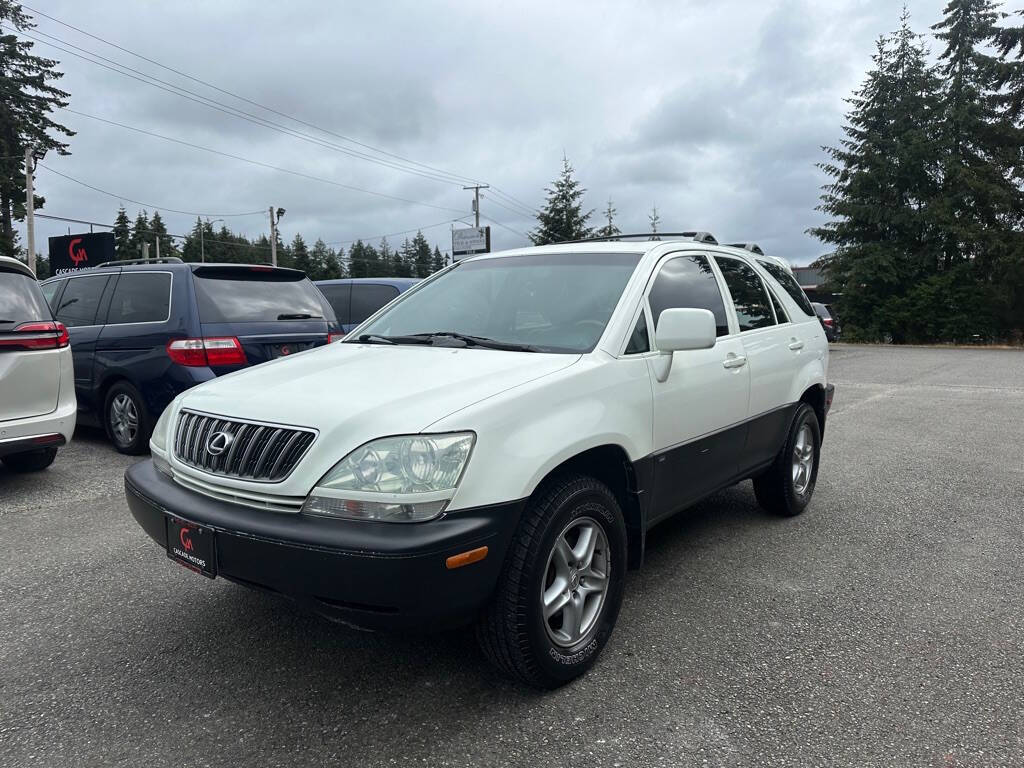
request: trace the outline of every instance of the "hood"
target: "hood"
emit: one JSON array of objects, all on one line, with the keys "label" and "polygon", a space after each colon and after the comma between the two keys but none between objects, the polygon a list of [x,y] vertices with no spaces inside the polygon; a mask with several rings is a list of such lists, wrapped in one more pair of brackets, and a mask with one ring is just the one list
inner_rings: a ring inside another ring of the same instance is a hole
[{"label": "hood", "polygon": [[308,457],[329,467],[357,446],[381,436],[418,432],[453,412],[509,389],[566,368],[579,360],[580,355],[513,352],[494,350],[402,345],[379,345],[336,343],[222,376],[187,391],[179,398],[179,406],[235,419],[265,421],[316,428],[320,433]]}]

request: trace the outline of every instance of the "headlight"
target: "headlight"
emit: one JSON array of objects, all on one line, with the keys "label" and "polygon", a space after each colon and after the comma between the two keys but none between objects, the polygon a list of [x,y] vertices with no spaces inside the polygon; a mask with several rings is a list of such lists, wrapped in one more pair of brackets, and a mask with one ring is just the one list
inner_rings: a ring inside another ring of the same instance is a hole
[{"label": "headlight", "polygon": [[382,438],[359,447],[337,464],[319,481],[302,508],[303,513],[324,516],[396,522],[419,522],[439,516],[454,494],[473,447],[475,437],[474,433],[449,433],[437,435],[413,435]]},{"label": "headlight", "polygon": [[154,464],[157,469],[168,476],[174,476],[166,457],[169,431],[171,407],[167,406],[162,412],[153,429],[150,440],[150,448]]}]

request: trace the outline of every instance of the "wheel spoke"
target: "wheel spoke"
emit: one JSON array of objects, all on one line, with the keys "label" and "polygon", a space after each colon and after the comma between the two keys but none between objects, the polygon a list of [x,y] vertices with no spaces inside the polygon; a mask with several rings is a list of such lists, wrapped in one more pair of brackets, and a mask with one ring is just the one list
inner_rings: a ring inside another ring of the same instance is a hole
[{"label": "wheel spoke", "polygon": [[577,593],[570,596],[563,608],[562,613],[563,620],[562,627],[562,632],[566,640],[573,642],[579,638],[583,616],[584,598]]},{"label": "wheel spoke", "polygon": [[588,526],[581,529],[579,537],[575,546],[572,551],[578,568],[585,569],[590,567],[597,542],[597,535],[594,526]]},{"label": "wheel spoke", "polygon": [[603,574],[592,571],[589,571],[582,576],[579,589],[580,594],[585,597],[591,594],[600,593],[604,593],[607,587],[607,577]]},{"label": "wheel spoke", "polygon": [[557,540],[555,545],[554,556],[555,567],[557,572],[567,575],[570,565],[574,558],[572,549],[565,538],[564,532]]},{"label": "wheel spoke", "polygon": [[567,589],[568,583],[557,575],[551,586],[548,587],[543,596],[544,610],[544,615],[545,619],[549,619],[561,610],[569,601],[570,595]]}]

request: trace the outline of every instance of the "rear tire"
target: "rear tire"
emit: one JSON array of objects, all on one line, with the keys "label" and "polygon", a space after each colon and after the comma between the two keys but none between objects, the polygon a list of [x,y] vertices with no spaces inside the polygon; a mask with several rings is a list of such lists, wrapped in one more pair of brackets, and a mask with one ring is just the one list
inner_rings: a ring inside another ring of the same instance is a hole
[{"label": "rear tire", "polygon": [[621,605],[625,579],[627,543],[623,514],[615,497],[605,485],[590,476],[576,474],[559,477],[543,486],[528,504],[513,540],[494,595],[477,624],[477,638],[488,660],[506,674],[532,687],[554,689],[583,674],[592,666],[610,636]]},{"label": "rear tire", "polygon": [[42,449],[8,455],[1,458],[7,468],[13,472],[22,473],[40,471],[50,466],[53,462],[57,453],[57,447],[51,447]]},{"label": "rear tire", "polygon": [[809,503],[815,487],[820,455],[821,438],[819,424],[814,410],[807,403],[800,403],[795,413],[785,442],[771,468],[753,481],[755,495],[760,505],[767,511],[780,516],[794,516],[803,512]]},{"label": "rear tire", "polygon": [[141,395],[133,385],[126,381],[119,381],[110,388],[105,399],[104,414],[104,424],[107,434],[119,452],[130,455],[144,454],[148,449],[148,442],[152,426],[151,420]]}]

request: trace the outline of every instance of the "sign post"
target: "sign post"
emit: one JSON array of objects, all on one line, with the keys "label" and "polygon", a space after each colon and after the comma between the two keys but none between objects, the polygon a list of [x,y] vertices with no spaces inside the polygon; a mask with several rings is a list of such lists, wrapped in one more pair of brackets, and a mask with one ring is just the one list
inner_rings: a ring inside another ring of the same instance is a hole
[{"label": "sign post", "polygon": [[54,275],[72,272],[98,265],[115,259],[114,237],[112,232],[103,233],[84,233],[49,238],[49,257],[51,274]]},{"label": "sign post", "polygon": [[490,234],[490,226],[458,229],[452,229],[452,254],[454,262],[479,253],[489,253],[491,249]]}]

